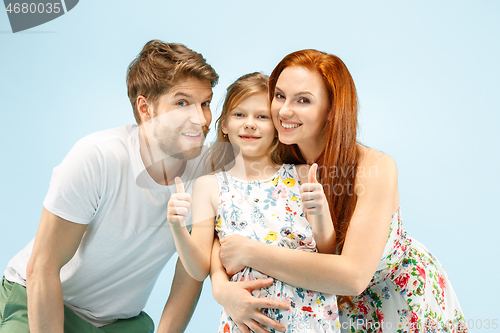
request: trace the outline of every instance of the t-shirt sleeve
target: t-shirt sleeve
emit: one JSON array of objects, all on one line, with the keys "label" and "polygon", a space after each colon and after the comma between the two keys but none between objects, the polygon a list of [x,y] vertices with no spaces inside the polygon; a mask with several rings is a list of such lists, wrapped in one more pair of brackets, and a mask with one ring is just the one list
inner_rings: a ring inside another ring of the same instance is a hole
[{"label": "t-shirt sleeve", "polygon": [[85,139],[81,139],[75,145],[64,159],[60,165],[54,168],[52,175],[48,192],[43,203],[45,208],[52,213],[66,220],[81,224],[88,224],[93,218],[99,207],[100,201],[103,195],[105,179],[105,160],[96,143]]}]

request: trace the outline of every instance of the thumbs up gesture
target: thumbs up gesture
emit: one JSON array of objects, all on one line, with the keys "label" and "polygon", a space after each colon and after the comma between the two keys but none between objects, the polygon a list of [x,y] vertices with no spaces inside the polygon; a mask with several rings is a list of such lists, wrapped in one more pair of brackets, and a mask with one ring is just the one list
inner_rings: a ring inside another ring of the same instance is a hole
[{"label": "thumbs up gesture", "polygon": [[185,222],[189,213],[191,206],[191,201],[192,199],[190,194],[185,192],[183,183],[180,177],[176,177],[175,180],[176,185],[177,193],[172,194],[169,200],[167,207],[167,219],[171,225],[174,224],[178,224],[181,226],[185,226]]},{"label": "thumbs up gesture", "polygon": [[328,207],[328,203],[322,185],[318,182],[316,174],[318,166],[315,162],[309,169],[308,179],[308,183],[301,184],[301,197],[303,204],[304,212],[309,215],[313,215],[320,214],[324,212],[329,212]]}]

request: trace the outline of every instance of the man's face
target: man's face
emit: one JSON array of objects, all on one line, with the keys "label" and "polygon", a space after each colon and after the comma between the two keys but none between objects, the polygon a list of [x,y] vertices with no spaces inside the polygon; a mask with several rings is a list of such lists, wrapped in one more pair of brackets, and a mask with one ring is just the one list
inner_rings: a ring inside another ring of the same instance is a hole
[{"label": "man's face", "polygon": [[210,83],[193,78],[187,78],[180,81],[166,93],[159,98],[153,106],[152,118],[149,122],[153,139],[164,154],[177,159],[186,160],[194,158],[200,154],[212,117],[210,108],[210,104],[212,97],[212,89]]}]

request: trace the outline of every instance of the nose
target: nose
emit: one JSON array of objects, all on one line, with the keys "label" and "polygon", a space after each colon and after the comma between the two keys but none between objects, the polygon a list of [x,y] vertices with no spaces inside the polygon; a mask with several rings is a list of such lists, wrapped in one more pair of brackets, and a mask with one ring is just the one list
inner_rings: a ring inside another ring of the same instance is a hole
[{"label": "nose", "polygon": [[293,111],[290,106],[287,100],[281,107],[278,112],[278,115],[283,118],[288,119],[286,118],[291,118],[293,115]]},{"label": "nose", "polygon": [[207,120],[204,113],[203,109],[201,105],[196,105],[195,107],[195,111],[194,109],[190,118],[191,123],[198,125],[202,127],[207,125]]},{"label": "nose", "polygon": [[246,123],[244,124],[244,128],[246,129],[250,129],[255,130],[257,127],[253,121],[251,117],[248,117]]}]

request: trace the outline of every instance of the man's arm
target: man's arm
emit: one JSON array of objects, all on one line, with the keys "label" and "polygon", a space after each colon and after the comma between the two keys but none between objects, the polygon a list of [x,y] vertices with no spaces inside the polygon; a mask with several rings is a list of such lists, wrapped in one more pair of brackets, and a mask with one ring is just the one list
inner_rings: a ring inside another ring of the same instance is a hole
[{"label": "man's arm", "polygon": [[175,273],[171,288],[169,297],[163,311],[157,333],[183,333],[188,324],[196,306],[200,295],[203,283],[191,278],[184,268],[179,258],[177,261]]},{"label": "man's arm", "polygon": [[26,281],[28,301],[28,312],[30,332],[35,333],[49,332],[54,333],[63,333],[64,321],[64,309],[62,288],[60,278],[60,270],[73,256],[77,250],[87,226],[86,224],[79,224],[67,221],[55,215],[44,208],[35,241],[31,257],[28,263]]}]

